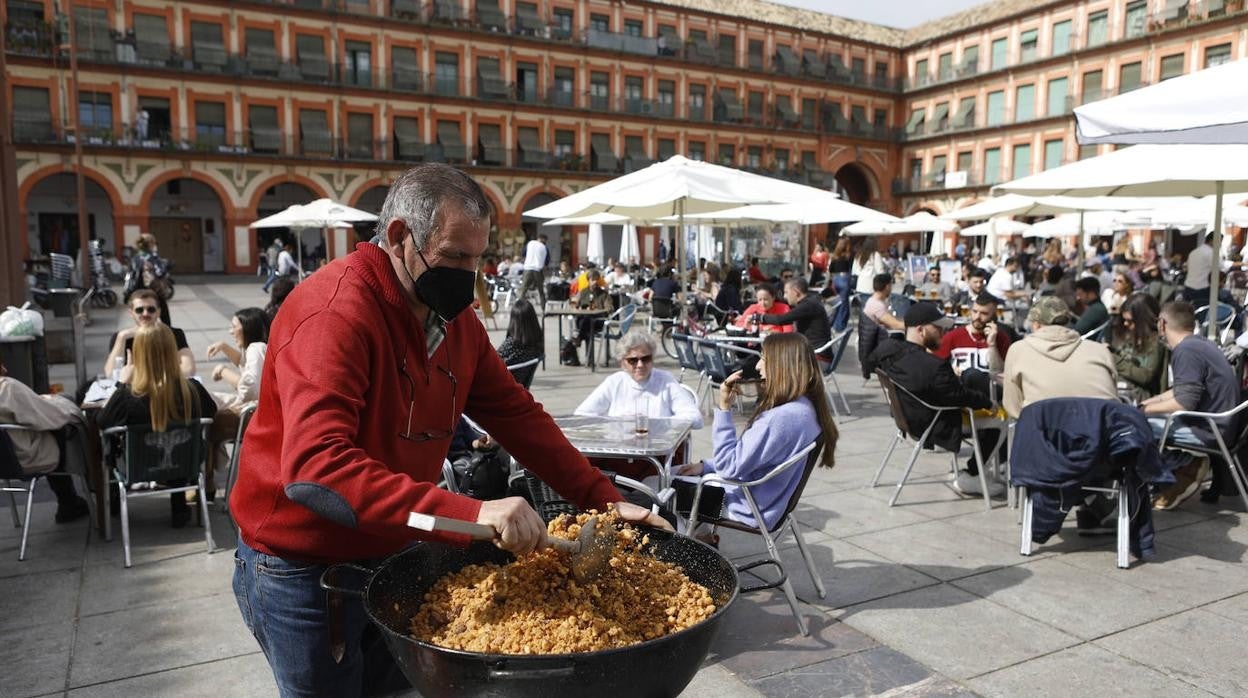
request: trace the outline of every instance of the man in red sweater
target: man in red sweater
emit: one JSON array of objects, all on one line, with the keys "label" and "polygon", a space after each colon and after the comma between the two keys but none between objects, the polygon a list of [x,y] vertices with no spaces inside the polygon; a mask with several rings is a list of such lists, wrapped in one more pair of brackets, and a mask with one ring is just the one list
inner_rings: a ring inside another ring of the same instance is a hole
[{"label": "man in red sweater", "polygon": [[[568,500],[583,508],[599,508],[622,499],[616,489],[576,451],[537,402],[510,376],[475,315],[461,312],[472,303],[476,269],[488,242],[490,205],[479,186],[465,174],[445,165],[422,165],[400,176],[391,187],[379,219],[380,244],[360,244],[353,253],[317,271],[287,298],[271,329],[258,409],[248,428],[230,508],[240,531],[234,589],[243,618],[264,650],[282,695],[357,696],[381,672],[365,671],[361,640],[368,624],[361,601],[345,600],[341,614],[329,612],[319,581],[328,564],[387,557],[426,537],[405,525],[412,511],[487,524],[498,532],[498,546],[521,554],[543,545],[545,526],[521,497],[481,502],[436,487],[455,426],[466,411],[512,454]],[[642,507],[619,503],[623,518],[667,526]],[[466,544],[463,536],[442,536],[444,540]]]},{"label": "man in red sweater", "polygon": [[1004,359],[1011,342],[1007,333],[999,330],[996,315],[999,300],[982,292],[973,303],[970,314],[970,323],[959,327],[945,334],[938,349],[934,352],[937,357],[949,360],[955,371],[960,374],[964,369],[973,368],[988,372],[1003,370]]}]

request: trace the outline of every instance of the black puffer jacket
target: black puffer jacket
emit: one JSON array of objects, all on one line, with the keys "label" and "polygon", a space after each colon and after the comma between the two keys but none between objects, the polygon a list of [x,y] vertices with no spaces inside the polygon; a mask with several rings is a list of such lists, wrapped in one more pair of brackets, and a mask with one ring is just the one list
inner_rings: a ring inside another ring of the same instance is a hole
[{"label": "black puffer jacket", "polygon": [[[949,362],[930,354],[914,343],[890,338],[882,342],[864,362],[864,369],[873,372],[878,369],[883,370],[893,382],[911,392],[918,398],[934,406],[965,407],[984,409],[992,406],[991,397],[985,392],[978,392],[967,387],[953,371]],[[942,413],[926,444],[952,451],[959,449],[962,437],[962,413],[958,411],[947,411]],[[935,413],[899,391],[901,406],[910,430],[910,436],[917,439],[932,421]]]}]

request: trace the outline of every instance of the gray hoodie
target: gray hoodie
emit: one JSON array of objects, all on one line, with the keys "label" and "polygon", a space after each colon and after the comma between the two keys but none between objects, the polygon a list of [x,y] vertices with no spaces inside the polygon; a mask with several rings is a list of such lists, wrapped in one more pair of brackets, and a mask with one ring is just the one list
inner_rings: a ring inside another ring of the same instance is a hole
[{"label": "gray hoodie", "polygon": [[1024,406],[1040,400],[1061,397],[1080,397],[1117,399],[1117,376],[1113,358],[1106,345],[1081,338],[1075,330],[1065,326],[1047,324],[1010,347],[1005,360],[1003,406],[1010,416],[1017,417]]}]

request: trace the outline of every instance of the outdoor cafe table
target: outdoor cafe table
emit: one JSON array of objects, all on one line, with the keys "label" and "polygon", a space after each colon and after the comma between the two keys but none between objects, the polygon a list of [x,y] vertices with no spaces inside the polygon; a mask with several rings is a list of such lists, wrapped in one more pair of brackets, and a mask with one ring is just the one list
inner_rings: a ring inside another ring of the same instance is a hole
[{"label": "outdoor cafe table", "polygon": [[663,487],[670,483],[672,460],[682,444],[687,440],[691,430],[691,423],[686,420],[663,418],[650,418],[648,434],[636,434],[634,417],[566,416],[555,418],[555,422],[572,445],[586,457],[639,459],[648,461],[654,465]]},{"label": "outdoor cafe table", "polygon": [[[543,310],[541,321],[543,337],[545,336],[546,322],[546,317],[550,316],[558,318],[559,324],[559,347],[561,350],[564,339],[562,317],[581,318],[579,317],[606,318],[612,313],[611,309],[585,309],[570,307],[562,307],[560,308],[547,308]],[[588,362],[591,372],[596,372],[597,364],[595,358],[595,333],[591,331],[588,340]],[[545,360],[543,354],[543,370],[545,367]]]}]

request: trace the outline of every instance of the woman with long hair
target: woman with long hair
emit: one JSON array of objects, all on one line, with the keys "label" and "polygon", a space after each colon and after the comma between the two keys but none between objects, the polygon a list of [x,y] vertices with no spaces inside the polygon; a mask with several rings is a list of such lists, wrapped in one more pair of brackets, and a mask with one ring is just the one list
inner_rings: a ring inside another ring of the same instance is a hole
[{"label": "woman with long hair", "polygon": [[[116,390],[97,416],[97,423],[101,429],[125,425],[148,425],[156,432],[164,432],[172,425],[216,416],[217,409],[215,400],[199,382],[185,378],[182,373],[173,332],[161,322],[141,327],[135,335],[132,363],[124,368]],[[186,497],[181,491],[170,494],[172,523],[175,528],[183,527],[191,516]],[[169,482],[170,486],[180,486],[182,482]]]},{"label": "woman with long hair", "polygon": [[832,324],[834,330],[839,331],[844,329],[848,325],[850,306],[850,285],[854,259],[849,238],[842,236],[837,242],[830,256],[828,268],[834,290],[842,302],[837,308]]},{"label": "woman with long hair", "polygon": [[878,243],[875,237],[867,237],[861,245],[852,265],[852,274],[856,277],[855,284],[855,290],[859,295],[861,301],[865,304],[866,298],[874,292],[873,283],[875,276],[888,271],[878,250]]},{"label": "woman with long hair", "polygon": [[522,298],[515,301],[512,305],[509,324],[504,340],[497,350],[505,365],[514,365],[540,357],[544,354],[542,330],[533,305],[527,300]]},{"label": "woman with long hair", "polygon": [[1139,397],[1150,397],[1166,390],[1168,351],[1156,328],[1160,305],[1156,298],[1145,292],[1131,294],[1122,305],[1112,330],[1110,348],[1114,356],[1116,370],[1120,379],[1129,382]]},{"label": "woman with long hair", "polygon": [[[710,471],[738,481],[757,479],[819,438],[824,441],[819,465],[831,468],[839,433],[825,392],[822,372],[810,344],[802,334],[770,334],[763,343],[762,357],[757,366],[763,381],[757,406],[744,432],[738,436],[732,420],[730,408],[742,376],[741,372],[733,373],[721,386],[715,411],[712,437],[713,455],[702,462],[681,466],[679,475],[697,475]],[[761,524],[770,528],[779,520],[802,477],[802,468],[792,468],[780,476],[751,489],[764,520]],[[729,519],[750,525],[758,525],[743,495],[735,488],[723,488],[724,512]]]},{"label": "woman with long hair", "polygon": [[224,444],[236,438],[242,410],[258,401],[261,381],[267,349],[269,319],[264,310],[254,307],[239,309],[231,318],[230,335],[232,342],[218,341],[209,346],[207,352],[209,357],[223,356],[227,362],[215,365],[211,374],[212,380],[226,383],[231,390],[212,392],[220,409],[209,431],[209,456],[205,470],[206,492],[210,501],[215,501],[215,474],[219,466],[226,462],[227,455]]},{"label": "woman with long hair", "polygon": [[810,275],[809,280],[812,285],[823,285],[829,266],[831,256],[825,245],[820,242],[815,244],[815,248],[810,255],[808,261],[808,267],[810,271]]}]

